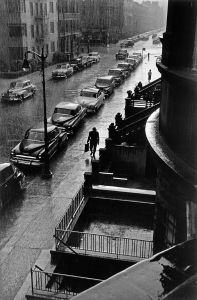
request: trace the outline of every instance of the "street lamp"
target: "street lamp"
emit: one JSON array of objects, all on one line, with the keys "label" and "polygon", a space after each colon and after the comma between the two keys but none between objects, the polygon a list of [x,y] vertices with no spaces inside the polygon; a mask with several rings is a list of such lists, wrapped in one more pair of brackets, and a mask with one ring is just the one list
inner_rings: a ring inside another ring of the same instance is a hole
[{"label": "street lamp", "polygon": [[44,166],[42,176],[45,178],[50,178],[52,177],[52,173],[50,170],[49,156],[48,149],[47,129],[47,125],[46,108],[46,104],[45,85],[45,81],[44,64],[45,60],[47,57],[47,55],[44,55],[44,48],[42,48],[42,52],[41,55],[33,51],[29,51],[29,50],[25,52],[25,55],[22,67],[24,71],[28,71],[30,67],[27,58],[27,54],[30,53],[36,55],[41,62],[42,68],[43,84],[43,93],[44,111],[44,126],[45,144],[44,163]]}]

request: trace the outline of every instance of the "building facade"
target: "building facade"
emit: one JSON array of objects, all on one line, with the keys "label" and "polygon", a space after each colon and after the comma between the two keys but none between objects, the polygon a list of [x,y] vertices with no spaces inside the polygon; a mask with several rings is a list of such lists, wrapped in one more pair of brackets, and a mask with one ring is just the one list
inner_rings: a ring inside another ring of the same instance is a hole
[{"label": "building facade", "polygon": [[[80,32],[79,34],[79,0],[15,0],[2,0],[0,10],[1,22],[0,31],[0,36],[3,47],[0,49],[1,59],[1,70],[21,70],[21,67],[25,51],[28,50],[40,53],[42,48],[44,47],[44,51],[48,56],[46,61],[51,62],[53,57],[54,52],[59,51],[63,52],[76,53],[78,49]],[[36,56],[29,54],[27,58],[36,60]]]},{"label": "building facade", "polygon": [[157,2],[145,1],[141,4],[132,0],[124,0],[124,9],[123,7],[124,15],[124,24],[122,32],[122,37],[131,37],[138,34],[161,28],[165,26],[165,13],[164,9],[159,6]]},{"label": "building facade", "polygon": [[156,64],[161,74],[162,90],[162,95],[160,109],[153,114],[149,119],[146,126],[146,132],[157,167],[156,207],[154,237],[154,253],[158,252],[177,244],[195,237],[197,233],[197,192],[196,188],[197,178],[197,166],[196,155],[197,137],[196,130],[197,126],[196,117],[197,107],[196,103],[197,93],[197,74],[196,70],[197,54],[196,46],[197,36],[196,24],[197,16],[197,6],[196,1],[192,0],[179,2],[174,0],[169,0],[168,9],[167,27],[162,39],[163,48],[162,53],[162,60]]},{"label": "building facade", "polygon": [[100,40],[100,42],[106,44],[114,41],[119,39],[121,35],[122,31],[123,23],[123,0],[84,0],[80,2],[80,6],[81,18],[80,20],[82,36],[85,41],[89,39],[94,40]]},{"label": "building facade", "polygon": [[79,48],[80,38],[81,36],[79,28],[80,17],[79,8],[79,0],[58,0],[58,35],[59,45],[58,50],[64,53],[68,53],[70,57],[71,56],[74,56],[74,53],[78,54]]}]

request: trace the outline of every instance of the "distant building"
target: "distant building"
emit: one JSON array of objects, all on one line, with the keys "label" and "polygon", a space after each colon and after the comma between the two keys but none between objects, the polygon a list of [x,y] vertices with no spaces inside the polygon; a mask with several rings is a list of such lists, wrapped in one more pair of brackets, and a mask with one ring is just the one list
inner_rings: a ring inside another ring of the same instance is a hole
[{"label": "distant building", "polygon": [[80,2],[81,22],[80,20],[82,34],[84,39],[100,40],[103,43],[107,44],[108,42],[112,42],[118,39],[122,33],[123,21],[123,0],[113,0],[115,1],[107,0],[85,0]]},{"label": "distant building", "polygon": [[79,22],[80,18],[79,7],[79,2],[78,0],[66,1],[62,0],[58,0],[58,29],[59,43],[58,50],[65,53],[70,53],[71,55],[72,56],[79,51],[79,41],[80,37]]},{"label": "distant building", "polygon": [[123,37],[131,37],[138,34],[161,28],[165,26],[165,13],[163,9],[158,4],[158,2],[150,1],[145,1],[141,4],[132,0],[124,0],[124,9],[123,7],[124,15],[124,24],[122,32]]}]

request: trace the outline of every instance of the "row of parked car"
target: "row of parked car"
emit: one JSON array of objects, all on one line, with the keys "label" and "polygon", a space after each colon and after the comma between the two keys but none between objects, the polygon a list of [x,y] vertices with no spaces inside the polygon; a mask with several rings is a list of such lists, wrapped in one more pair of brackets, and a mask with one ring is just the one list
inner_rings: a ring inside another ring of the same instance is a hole
[{"label": "row of parked car", "polygon": [[[10,162],[0,164],[0,210],[15,195],[16,195],[23,189],[25,180],[25,175],[19,168],[22,166],[28,166],[41,167],[44,161],[45,147],[45,136],[44,123],[42,122],[29,128],[26,132],[23,139],[11,150],[10,157]],[[59,150],[67,144],[68,135],[74,132],[75,129],[86,114],[87,109],[79,104],[60,102],[55,108],[53,115],[48,119],[47,130],[48,152],[50,158]],[[76,72],[91,66],[92,64],[100,61],[100,55],[96,52],[91,52],[86,56],[74,58],[67,64],[57,65],[56,70],[52,72],[52,78],[66,78],[72,75]],[[6,93],[3,93],[1,97],[2,101],[22,101],[26,98],[32,96],[36,93],[36,86],[29,80],[16,80],[11,82],[10,86]],[[85,90],[81,92],[81,97],[85,92],[90,99],[90,93],[92,93],[94,99],[99,98],[101,94],[100,90],[96,89],[88,90],[89,94]]]},{"label": "row of parked car", "polygon": [[[73,75],[75,72],[80,71],[86,68],[91,66],[91,65],[100,61],[100,56],[98,52],[90,52],[88,55],[82,56],[75,58],[71,59],[69,63],[65,63],[59,64],[57,65],[56,70],[52,71],[52,78],[66,78]],[[15,102],[22,101],[27,98],[31,96],[34,96],[37,90],[36,86],[33,84],[31,80],[27,79],[23,80],[15,80],[11,82],[9,87],[7,91],[1,95],[1,100],[5,102]]]},{"label": "row of parked car", "polygon": [[[109,69],[108,75],[97,78],[95,84],[92,86],[83,88],[80,93],[77,99],[77,103],[61,102],[56,105],[52,114],[47,121],[47,131],[48,153],[50,158],[58,151],[67,144],[68,137],[74,133],[76,129],[87,113],[95,113],[104,103],[105,98],[110,96],[114,91],[115,87],[119,86],[131,73],[135,69],[131,63],[131,62],[124,61],[118,63],[117,67]],[[20,191],[24,183],[25,175],[17,167],[27,166],[36,167],[42,167],[44,162],[45,148],[45,136],[44,123],[42,122],[29,128],[26,132],[23,139],[11,150],[10,157],[10,163],[0,164],[0,194],[1,196],[0,205],[8,201],[12,196]],[[10,189],[10,181],[12,187]]]}]

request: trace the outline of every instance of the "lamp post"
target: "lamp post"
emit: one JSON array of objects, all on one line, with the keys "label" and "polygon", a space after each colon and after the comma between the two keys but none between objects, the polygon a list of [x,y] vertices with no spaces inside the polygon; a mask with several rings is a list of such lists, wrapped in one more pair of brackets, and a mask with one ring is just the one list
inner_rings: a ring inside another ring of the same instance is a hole
[{"label": "lamp post", "polygon": [[41,62],[42,70],[42,75],[43,79],[42,84],[43,82],[43,94],[44,112],[44,128],[45,144],[44,163],[43,173],[42,174],[43,178],[50,178],[52,177],[52,173],[50,170],[49,156],[48,149],[47,129],[47,125],[46,108],[46,103],[45,84],[45,75],[44,68],[45,68],[44,64],[45,60],[47,57],[47,55],[44,55],[44,48],[42,48],[42,50],[41,55],[33,51],[28,50],[28,51],[25,52],[25,55],[22,68],[23,68],[24,71],[28,71],[30,67],[27,58],[27,54],[30,53],[35,54]]}]

